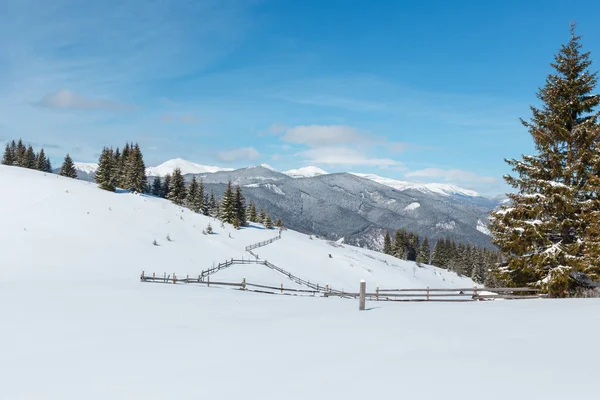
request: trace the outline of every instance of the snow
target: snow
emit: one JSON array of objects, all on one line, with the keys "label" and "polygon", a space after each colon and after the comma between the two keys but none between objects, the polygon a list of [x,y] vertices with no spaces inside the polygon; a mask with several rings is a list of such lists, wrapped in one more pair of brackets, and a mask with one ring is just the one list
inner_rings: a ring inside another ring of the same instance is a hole
[{"label": "snow", "polygon": [[92,174],[96,172],[98,168],[98,164],[96,163],[95,163],[73,162],[74,166],[76,170],[78,170],[87,174]]},{"label": "snow", "polygon": [[225,168],[213,166],[208,166],[202,165],[179,158],[175,158],[167,161],[155,167],[150,167],[146,169],[146,175],[151,176],[164,176],[173,172],[178,166],[181,170],[182,174],[191,174],[212,173],[222,171],[232,171],[232,168]]},{"label": "snow", "polygon": [[446,222],[442,222],[436,223],[436,228],[440,230],[451,231],[455,229],[456,229],[456,222],[454,221],[450,221]]},{"label": "snow", "polygon": [[297,169],[294,169],[283,172],[289,176],[293,178],[300,178],[313,177],[323,175],[327,175],[328,172],[318,167],[314,166],[308,166]]},{"label": "snow", "polygon": [[[586,346],[583,352],[551,351],[567,337],[579,337],[583,328],[591,333],[600,330],[599,299],[500,301],[461,303],[395,303],[367,301],[367,311],[358,312],[358,301],[334,298],[280,296],[201,286],[140,283],[140,270],[194,275],[216,263],[232,257],[247,257],[245,245],[275,236],[277,232],[254,226],[237,231],[160,199],[127,193],[111,193],[99,190],[95,184],[13,167],[0,166],[0,187],[8,188],[0,198],[0,242],[4,251],[0,271],[1,358],[2,399],[94,400],[107,399],[234,399],[259,397],[266,399],[372,398],[388,396],[459,399],[467,393],[484,393],[487,400],[531,397],[548,399],[591,398],[595,392],[595,361],[600,355],[599,346]],[[368,291],[377,287],[453,287],[473,284],[469,280],[430,266],[421,267],[382,254],[285,230],[281,240],[255,250],[261,256],[303,278],[358,291],[359,280],[366,279]],[[238,265],[214,274],[215,279],[237,281],[244,277],[250,282],[291,285],[282,275],[255,265]],[[210,220],[216,234],[203,236],[202,231]],[[511,376],[498,385],[498,376]],[[151,245],[155,238],[161,246]]]},{"label": "snow", "polygon": [[452,184],[430,183],[418,183],[391,179],[372,174],[352,173],[352,174],[393,188],[400,191],[411,190],[417,190],[424,193],[436,193],[445,196],[456,195],[470,197],[481,197],[481,195],[475,191],[462,188]]},{"label": "snow", "polygon": [[406,211],[412,211],[418,209],[420,207],[420,203],[416,202],[414,202],[408,205],[403,209]]},{"label": "snow", "polygon": [[482,233],[486,235],[491,236],[491,233],[487,225],[482,221],[478,219],[476,227],[477,230]]}]

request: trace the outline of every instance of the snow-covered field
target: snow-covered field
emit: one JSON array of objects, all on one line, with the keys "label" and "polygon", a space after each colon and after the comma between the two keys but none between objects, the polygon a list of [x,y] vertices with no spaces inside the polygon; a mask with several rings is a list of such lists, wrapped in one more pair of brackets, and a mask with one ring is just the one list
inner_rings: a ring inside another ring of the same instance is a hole
[{"label": "snow-covered field", "polygon": [[[139,282],[140,271],[194,275],[214,264],[233,257],[247,257],[244,246],[275,236],[276,232],[256,226],[236,231],[212,222],[216,235],[201,234],[209,220],[159,199],[125,193],[107,193],[91,184],[28,170],[0,166],[0,248],[3,254],[0,263],[0,344],[0,399],[222,399],[257,398],[272,399],[408,397],[427,399],[476,397],[489,399],[554,398],[595,398],[595,369],[600,351],[589,339],[600,331],[600,302],[596,300],[542,300],[465,303],[404,303],[368,302],[369,311],[359,313],[357,301],[333,298],[276,296],[192,285],[165,285]],[[453,287],[473,284],[468,280],[429,266],[422,268],[380,254],[285,231],[282,239],[255,251],[262,257],[303,278],[335,287],[356,288],[360,279],[366,279],[370,287]],[[273,271],[254,266],[235,266],[217,273],[214,279],[255,281],[294,287]]]}]

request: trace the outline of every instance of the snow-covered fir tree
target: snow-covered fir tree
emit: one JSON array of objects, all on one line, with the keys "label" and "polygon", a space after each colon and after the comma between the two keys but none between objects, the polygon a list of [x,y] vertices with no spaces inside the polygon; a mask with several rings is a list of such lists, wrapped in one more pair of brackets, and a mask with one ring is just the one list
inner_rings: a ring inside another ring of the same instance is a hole
[{"label": "snow-covered fir tree", "polygon": [[265,228],[270,229],[274,228],[273,227],[273,225],[271,217],[269,213],[266,213],[266,215],[264,219],[264,224]]},{"label": "snow-covered fir tree", "polygon": [[145,172],[145,164],[143,160],[143,155],[137,142],[134,146],[133,143],[129,148],[126,157],[124,152],[121,158],[125,158],[124,167],[123,188],[137,192],[145,192],[147,188],[147,178]]},{"label": "snow-covered fir tree", "polygon": [[26,168],[33,169],[35,168],[36,163],[36,159],[34,150],[32,146],[28,145],[25,152],[23,164],[22,166]]},{"label": "snow-covered fir tree", "polygon": [[258,216],[255,203],[252,201],[250,201],[250,202],[247,209],[248,219],[251,223],[252,222],[256,223],[260,221],[258,221]]},{"label": "snow-covered fir tree", "polygon": [[185,204],[186,196],[187,194],[183,176],[180,169],[176,168],[173,172],[169,182],[168,199],[174,203],[181,206]]},{"label": "snow-covered fir tree", "polygon": [[198,212],[198,210],[195,206],[197,200],[198,190],[198,184],[197,180],[195,176],[194,175],[188,186],[186,198],[186,206],[195,212]]},{"label": "snow-covered fir tree", "polygon": [[283,222],[281,218],[281,217],[278,216],[278,217],[274,225],[276,226],[274,227],[280,228],[280,229],[284,227]]},{"label": "snow-covered fir tree", "polygon": [[590,54],[581,51],[580,37],[576,35],[572,26],[571,40],[561,48],[552,64],[553,72],[547,77],[545,86],[539,89],[537,96],[541,103],[541,108],[530,107],[533,115],[530,121],[522,121],[533,139],[536,151],[534,155],[523,156],[522,160],[506,160],[516,174],[505,176],[506,182],[516,189],[516,193],[508,193],[510,202],[493,213],[491,228],[494,243],[499,247],[507,259],[507,265],[500,270],[500,278],[506,285],[517,286],[535,285],[544,289],[554,296],[567,296],[573,292],[575,283],[569,274],[573,271],[582,271],[598,277],[599,269],[588,261],[598,257],[588,242],[591,227],[598,222],[600,186],[598,185],[600,132],[594,110],[600,102],[600,95],[593,93],[597,83],[596,73],[590,72]]},{"label": "snow-covered fir tree", "polygon": [[113,150],[106,147],[105,146],[99,158],[98,167],[95,174],[95,181],[101,189],[114,192],[116,188],[117,177],[116,174],[117,172],[115,162],[114,154]]},{"label": "snow-covered fir tree", "polygon": [[222,221],[226,223],[233,224],[237,217],[236,207],[235,200],[235,196],[232,185],[231,181],[229,181],[220,203],[220,210],[219,217]]},{"label": "snow-covered fir tree", "polygon": [[243,227],[248,225],[247,220],[246,211],[245,198],[243,195],[241,187],[238,184],[235,189],[235,195],[234,202],[236,217],[240,226]]},{"label": "snow-covered fir tree", "polygon": [[257,219],[257,222],[263,224],[265,223],[266,215],[267,215],[264,209],[260,209]]},{"label": "snow-covered fir tree", "polygon": [[62,165],[60,170],[59,175],[75,179],[77,178],[77,172],[75,168],[72,160],[69,154],[67,154]]}]

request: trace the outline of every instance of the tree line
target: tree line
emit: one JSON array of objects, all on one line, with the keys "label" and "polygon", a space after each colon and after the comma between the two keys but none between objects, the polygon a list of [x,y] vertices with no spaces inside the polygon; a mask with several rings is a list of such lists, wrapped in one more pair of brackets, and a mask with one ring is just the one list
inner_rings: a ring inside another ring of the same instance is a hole
[{"label": "tree line", "polygon": [[500,256],[498,252],[468,244],[458,243],[449,239],[441,239],[436,242],[433,252],[431,252],[429,240],[426,236],[421,242],[420,236],[405,229],[400,229],[395,232],[393,239],[388,230],[384,237],[383,252],[403,260],[432,265],[453,271],[460,275],[468,276],[476,282],[494,285],[493,277],[491,272],[500,260]]},{"label": "tree line", "polygon": [[553,71],[547,76],[545,85],[537,91],[540,107],[531,107],[532,117],[529,121],[521,120],[533,140],[536,149],[532,155],[525,155],[520,159],[506,160],[515,174],[505,176],[506,182],[516,190],[507,194],[509,202],[495,211],[492,216],[491,230],[494,242],[502,252],[506,260],[497,270],[497,278],[506,285],[514,287],[531,286],[540,288],[553,296],[562,297],[574,295],[582,287],[590,287],[589,281],[600,281],[600,126],[598,122],[600,95],[595,92],[597,84],[597,72],[590,71],[591,62],[590,53],[582,51],[581,38],[571,26],[571,39],[559,49],[551,65]]},{"label": "tree line", "polygon": [[17,142],[14,140],[6,144],[5,152],[4,152],[1,164],[21,167],[31,169],[47,172],[52,172],[52,166],[49,158],[47,157],[43,148],[38,152],[36,153],[31,145],[25,146],[22,140],[20,138]]},{"label": "tree line", "polygon": [[146,169],[139,143],[126,143],[122,151],[118,147],[114,150],[108,147],[104,147],[99,158],[98,167],[95,176],[95,180],[101,189],[111,191],[115,191],[117,187],[139,193],[145,193],[149,192],[148,182],[145,171]]}]

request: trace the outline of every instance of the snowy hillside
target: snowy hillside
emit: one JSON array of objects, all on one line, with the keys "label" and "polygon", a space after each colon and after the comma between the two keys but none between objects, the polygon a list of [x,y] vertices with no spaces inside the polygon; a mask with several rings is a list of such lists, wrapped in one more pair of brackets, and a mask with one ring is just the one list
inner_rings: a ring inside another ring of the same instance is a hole
[{"label": "snowy hillside", "polygon": [[[45,257],[29,267],[8,272],[27,275],[54,276],[55,269],[75,274],[78,279],[88,279],[91,273],[128,280],[142,271],[196,275],[216,263],[232,258],[250,257],[244,250],[247,245],[274,237],[278,232],[255,226],[237,231],[229,227],[221,227],[219,222],[174,205],[166,200],[126,193],[111,193],[100,190],[93,184],[23,169],[2,167],[0,174],[0,187],[19,187],[0,200],[0,209],[4,211],[2,241],[15,251],[8,255],[8,265],[21,264],[19,243],[36,248]],[[354,287],[361,278],[373,285],[411,287],[437,286],[441,287],[472,286],[472,282],[447,271],[432,267],[414,268],[415,264],[367,250],[344,245],[340,246],[287,230],[280,241],[260,250],[272,262],[306,280],[348,288]],[[262,283],[281,284],[282,276],[275,280],[270,271],[246,276],[244,266],[233,266],[227,275],[233,279],[252,278]],[[67,242],[77,253],[65,260],[64,247]],[[217,234],[205,236],[202,232],[210,222]],[[80,257],[90,258],[83,274]],[[152,246],[155,238],[160,246]]]},{"label": "snowy hillside", "polygon": [[[194,275],[216,262],[246,255],[244,245],[275,236],[275,232],[256,226],[236,231],[212,221],[216,234],[208,236],[201,233],[210,220],[159,199],[126,193],[110,193],[97,189],[95,184],[19,168],[0,166],[0,187],[5,189],[0,197],[0,313],[2,317],[0,370],[2,399],[89,400],[121,399],[176,400],[261,398],[265,399],[376,398],[394,394],[425,399],[460,399],[470,391],[492,400],[527,397],[548,399],[589,398],[594,391],[595,360],[600,356],[598,346],[588,346],[584,352],[549,352],[536,350],[552,348],[564,338],[580,335],[583,324],[589,332],[597,332],[600,303],[594,299],[506,301],[462,303],[408,303],[368,302],[368,311],[359,312],[357,301],[337,298],[280,296],[201,286],[142,283],[139,278],[140,271]],[[422,268],[380,254],[285,231],[281,239],[255,252],[303,278],[356,289],[358,279],[367,278],[369,289],[378,284],[416,287],[465,285],[471,282],[431,267]],[[216,273],[214,279],[280,283],[283,277],[268,270],[236,266]]]},{"label": "snowy hillside", "polygon": [[230,171],[233,169],[213,166],[206,166],[191,162],[180,158],[176,158],[167,161],[155,167],[150,167],[146,169],[146,175],[151,176],[164,176],[173,172],[177,168],[181,169],[182,174],[191,174],[212,173],[222,171]]}]

